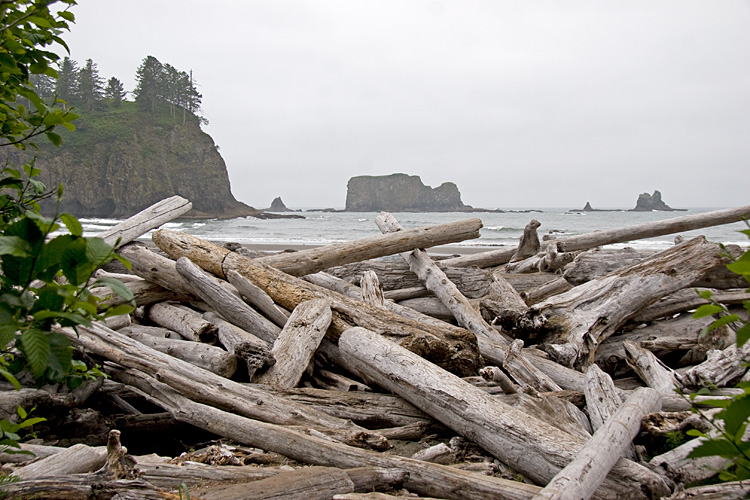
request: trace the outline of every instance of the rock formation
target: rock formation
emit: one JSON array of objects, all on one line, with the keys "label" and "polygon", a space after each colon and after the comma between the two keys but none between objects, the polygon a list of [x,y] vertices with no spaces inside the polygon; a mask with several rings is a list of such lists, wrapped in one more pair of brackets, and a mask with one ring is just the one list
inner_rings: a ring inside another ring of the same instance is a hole
[{"label": "rock formation", "polygon": [[630,211],[677,211],[681,209],[673,209],[663,202],[660,191],[655,190],[653,194],[644,193],[639,195],[636,206],[636,207]]},{"label": "rock formation", "polygon": [[277,197],[272,201],[271,206],[266,210],[272,212],[289,212],[294,211],[285,206],[285,205],[280,197]]},{"label": "rock formation", "polygon": [[[226,166],[211,137],[200,129],[196,121],[166,125],[145,112],[135,111],[121,116],[111,116],[103,112],[81,117],[76,123],[77,131],[63,134],[63,144],[58,148],[38,142],[42,150],[33,152],[37,156],[36,165],[41,171],[39,178],[49,189],[63,183],[64,191],[60,210],[81,217],[125,218],[161,200],[177,194],[192,201],[193,209],[187,216],[227,218],[259,214],[257,210],[236,200],[231,192]],[[14,163],[29,161],[29,156],[24,153],[3,151]],[[41,206],[45,212],[54,211],[54,199]]]},{"label": "rock formation", "polygon": [[376,211],[413,212],[440,212],[461,211],[471,207],[463,204],[457,187],[454,183],[446,182],[434,189],[423,184],[419,176],[412,176],[401,173],[384,176],[360,176],[351,178],[348,183],[345,211],[364,212]]}]

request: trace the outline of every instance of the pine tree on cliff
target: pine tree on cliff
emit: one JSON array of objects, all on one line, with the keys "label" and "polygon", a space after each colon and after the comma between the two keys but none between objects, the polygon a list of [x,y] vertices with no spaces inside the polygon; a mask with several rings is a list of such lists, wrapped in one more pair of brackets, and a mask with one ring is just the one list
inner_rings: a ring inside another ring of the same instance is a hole
[{"label": "pine tree on cliff", "polygon": [[94,110],[103,97],[103,79],[99,76],[97,64],[91,59],[88,59],[85,66],[78,71],[78,82],[77,93],[78,101],[84,111],[89,112]]},{"label": "pine tree on cliff", "polygon": [[122,101],[125,97],[127,93],[124,89],[123,85],[120,80],[115,77],[111,77],[108,81],[105,89],[104,90],[104,95],[105,99],[110,100],[115,107],[119,107]]},{"label": "pine tree on cliff", "polygon": [[68,57],[65,57],[59,67],[57,81],[55,85],[55,92],[58,98],[64,100],[70,106],[76,98],[78,91],[78,63]]},{"label": "pine tree on cliff", "polygon": [[136,102],[148,107],[150,111],[155,111],[157,102],[165,97],[162,92],[164,81],[163,77],[164,69],[162,63],[152,56],[147,56],[138,68],[136,76],[137,80],[137,85],[134,92]]}]

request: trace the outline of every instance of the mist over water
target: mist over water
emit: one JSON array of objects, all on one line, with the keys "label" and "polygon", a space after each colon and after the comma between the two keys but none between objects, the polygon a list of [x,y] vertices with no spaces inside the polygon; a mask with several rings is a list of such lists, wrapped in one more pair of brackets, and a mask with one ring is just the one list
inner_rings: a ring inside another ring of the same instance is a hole
[{"label": "mist over water", "polygon": [[[516,246],[528,221],[535,219],[542,223],[538,230],[540,239],[547,235],[559,237],[618,228],[716,210],[715,208],[696,208],[683,212],[570,212],[564,208],[546,208],[542,212],[520,213],[392,213],[405,229],[475,218],[483,221],[480,238],[449,245],[451,247],[467,247],[484,246],[491,247]],[[298,211],[306,219],[270,219],[240,218],[225,220],[181,220],[168,223],[161,227],[185,232],[212,241],[272,245],[316,245],[353,240],[381,234],[374,222],[377,213],[335,212]],[[679,233],[686,238],[704,235],[711,241],[746,246],[749,240],[738,231],[748,228],[743,222]],[[630,246],[636,248],[663,249],[673,245],[675,234],[660,237],[614,245],[620,247]],[[81,220],[85,236],[94,236],[120,222],[114,219],[85,219]]]}]

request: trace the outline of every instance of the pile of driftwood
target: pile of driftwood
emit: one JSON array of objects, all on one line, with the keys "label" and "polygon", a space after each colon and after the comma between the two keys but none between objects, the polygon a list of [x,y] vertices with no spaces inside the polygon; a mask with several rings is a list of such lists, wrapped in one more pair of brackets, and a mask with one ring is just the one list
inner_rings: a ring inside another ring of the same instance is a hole
[{"label": "pile of driftwood", "polygon": [[[0,455],[18,481],[2,485],[6,498],[177,498],[177,489],[194,499],[287,498],[383,499],[425,497],[450,499],[647,498],[742,498],[749,486],[734,483],[685,489],[687,485],[708,478],[725,464],[720,458],[687,459],[698,440],[690,440],[661,454],[660,446],[686,428],[709,429],[674,388],[690,393],[702,387],[726,387],[745,377],[747,353],[739,349],[728,326],[701,336],[710,319],[694,320],[688,312],[703,302],[694,288],[711,288],[719,301],[729,305],[750,298],[743,281],[725,270],[727,258],[717,245],[696,237],[659,253],[599,249],[604,245],[733,222],[750,216],[750,206],[610,231],[539,241],[536,221],[531,221],[518,247],[438,260],[422,249],[479,237],[479,218],[405,231],[387,212],[376,217],[382,236],[295,252],[256,255],[236,245],[219,246],[183,233],[161,229],[153,233],[153,246],[130,242],[190,209],[188,201],[174,196],[103,234],[133,266],[130,274],[100,272],[120,278],[133,292],[138,308],[134,314],[65,333],[85,354],[101,364],[110,378],[90,381],[69,393],[30,389],[4,392],[0,409],[8,416],[19,406],[37,406],[42,415],[63,415],[43,433],[65,445],[93,414],[85,402],[106,401],[113,410],[106,423],[96,422],[88,442],[107,439],[107,446],[23,446],[35,456]],[[172,460],[155,455],[130,456],[119,442],[138,432],[155,441],[180,423],[185,434],[207,431],[215,443]],[[98,291],[113,304],[118,300],[108,289]],[[733,389],[720,389],[711,398],[726,397]]]}]

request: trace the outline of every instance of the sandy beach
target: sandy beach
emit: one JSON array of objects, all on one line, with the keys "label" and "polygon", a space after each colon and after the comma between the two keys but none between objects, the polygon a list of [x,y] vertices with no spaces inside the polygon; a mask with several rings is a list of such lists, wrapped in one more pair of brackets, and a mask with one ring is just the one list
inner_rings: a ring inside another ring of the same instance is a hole
[{"label": "sandy beach", "polygon": [[[474,254],[486,251],[502,249],[507,247],[501,246],[475,246],[465,247],[443,245],[426,249],[428,253],[442,256],[449,255],[467,255]],[[301,244],[243,244],[242,246],[248,249],[263,252],[268,252],[272,253],[284,251],[301,251],[319,247],[325,245]],[[214,242],[218,244],[223,245],[223,242]]]}]

